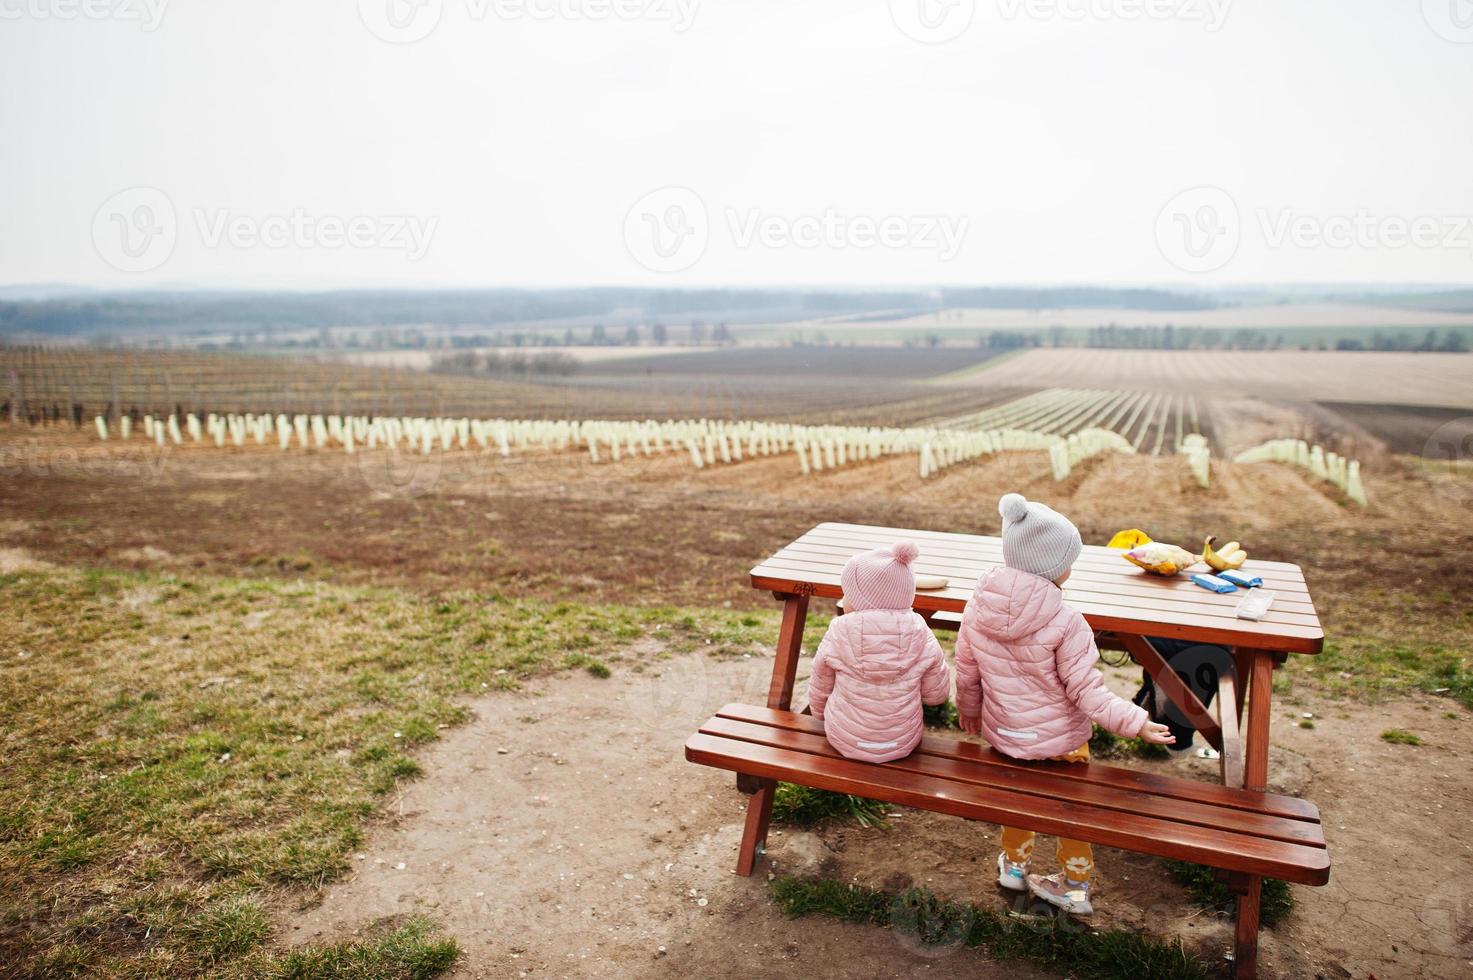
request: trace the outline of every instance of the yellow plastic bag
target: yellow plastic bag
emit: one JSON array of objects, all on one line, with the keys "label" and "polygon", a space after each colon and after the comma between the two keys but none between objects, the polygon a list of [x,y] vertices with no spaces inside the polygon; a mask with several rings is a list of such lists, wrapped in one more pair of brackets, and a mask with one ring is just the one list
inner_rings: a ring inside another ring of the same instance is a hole
[{"label": "yellow plastic bag", "polygon": [[1126,550],[1145,544],[1152,543],[1152,539],[1143,531],[1138,529],[1128,529],[1117,532],[1108,543],[1107,547],[1112,548]]}]

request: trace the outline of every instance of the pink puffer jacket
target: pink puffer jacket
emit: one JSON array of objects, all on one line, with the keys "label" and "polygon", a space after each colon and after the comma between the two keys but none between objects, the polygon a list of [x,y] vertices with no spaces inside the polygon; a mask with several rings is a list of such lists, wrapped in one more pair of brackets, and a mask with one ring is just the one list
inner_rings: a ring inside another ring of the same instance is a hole
[{"label": "pink puffer jacket", "polygon": [[1044,759],[1066,754],[1088,741],[1092,733],[1091,721],[1122,737],[1135,737],[1147,720],[1147,711],[1110,692],[1095,665],[1099,657],[1091,630],[1080,613],[1063,603],[1060,587],[1040,576],[1001,566],[984,573],[966,606],[956,648],[957,680],[956,704],[961,718],[981,718],[982,731],[988,742],[1002,753],[1020,759]]},{"label": "pink puffer jacket", "polygon": [[951,672],[936,638],[920,616],[910,610],[872,609],[848,613],[833,620],[820,644],[810,678],[808,694],[813,716],[823,720],[828,741],[846,758],[882,763],[902,757],[913,751],[923,732],[922,704],[944,704],[951,690]]}]

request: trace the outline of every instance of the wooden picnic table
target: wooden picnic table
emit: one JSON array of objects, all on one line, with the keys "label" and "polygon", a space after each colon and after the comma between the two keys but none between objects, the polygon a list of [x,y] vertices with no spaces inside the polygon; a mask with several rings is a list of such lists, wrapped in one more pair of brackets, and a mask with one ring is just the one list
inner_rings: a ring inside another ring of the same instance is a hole
[{"label": "wooden picnic table", "polygon": [[[1123,649],[1150,674],[1157,686],[1219,753],[1224,796],[1210,801],[1228,807],[1235,833],[1245,811],[1263,810],[1262,820],[1285,816],[1314,823],[1294,828],[1322,850],[1317,811],[1292,809],[1300,802],[1261,794],[1267,786],[1273,670],[1291,654],[1318,654],[1324,636],[1300,568],[1290,563],[1250,560],[1240,569],[1277,593],[1272,608],[1261,621],[1241,620],[1234,613],[1243,593],[1217,594],[1193,585],[1186,575],[1166,578],[1149,574],[1125,561],[1118,550],[1086,545],[1063,589],[1065,600],[1084,615],[1105,646]],[[823,522],[751,569],[752,587],[771,592],[784,606],[766,708],[790,710],[810,598],[841,599],[841,570],[850,556],[905,540],[917,542],[920,552],[912,571],[948,579],[945,589],[917,593],[914,608],[933,625],[955,628],[982,572],[1002,564],[1001,539],[990,536]],[[755,719],[790,729],[767,737],[750,728],[741,706],[729,706],[687,745],[687,758],[738,769],[738,785],[751,794],[737,865],[738,874],[750,874],[767,832],[775,787],[775,764],[754,767],[712,747],[711,735],[732,734],[746,743],[774,740],[789,749],[801,748],[803,735],[780,717]],[[1215,679],[1216,712],[1210,712],[1158,651],[1151,638],[1167,638],[1229,650]],[[1236,976],[1249,977],[1255,972],[1262,872],[1256,868],[1226,876],[1238,896]],[[1304,881],[1322,885],[1329,871],[1323,851],[1287,857],[1287,865],[1307,868]],[[873,770],[856,769],[845,778],[842,761],[822,763],[833,785],[873,777]],[[1131,789],[1138,774],[1101,771],[1100,781]],[[929,756],[952,754],[946,747],[931,745],[916,766],[937,764]],[[948,792],[914,797],[938,810]],[[1201,783],[1163,783],[1169,796]],[[987,798],[984,794],[956,812],[975,812]],[[1173,813],[1176,803],[1159,801],[1143,804]],[[1118,815],[1107,819],[1108,830],[1132,819]],[[1176,845],[1163,842],[1158,852],[1171,856]],[[911,797],[876,788],[892,800]],[[989,757],[989,765],[1008,765],[1003,757]],[[1142,836],[1133,846],[1144,848],[1151,838]],[[815,742],[804,751],[824,752]]]}]

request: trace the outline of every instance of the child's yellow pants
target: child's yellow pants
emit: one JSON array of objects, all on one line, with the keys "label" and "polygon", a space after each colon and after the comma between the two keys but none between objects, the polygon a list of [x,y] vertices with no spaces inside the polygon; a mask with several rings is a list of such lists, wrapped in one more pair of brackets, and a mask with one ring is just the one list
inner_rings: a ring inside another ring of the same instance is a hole
[{"label": "child's yellow pants", "polygon": [[[1088,843],[1059,838],[1057,842],[1056,855],[1060,866],[1069,880],[1085,883],[1091,879],[1094,869],[1092,849]],[[1002,827],[999,844],[1009,860],[1016,864],[1027,864],[1034,849],[1035,832],[1006,827]],[[1062,756],[1056,757],[1055,761],[1084,762],[1089,761],[1089,747],[1086,743],[1078,748]]]}]

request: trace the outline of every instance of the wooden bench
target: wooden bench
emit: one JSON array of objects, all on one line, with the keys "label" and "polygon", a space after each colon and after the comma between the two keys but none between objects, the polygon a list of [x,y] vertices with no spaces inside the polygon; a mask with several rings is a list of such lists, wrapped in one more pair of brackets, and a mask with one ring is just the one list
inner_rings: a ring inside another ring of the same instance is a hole
[{"label": "wooden bench", "polygon": [[883,765],[844,759],[827,743],[821,722],[806,714],[730,703],[701,725],[685,744],[686,760],[765,780],[783,781],[981,821],[1024,827],[1041,832],[1203,865],[1219,870],[1231,888],[1243,893],[1248,877],[1272,877],[1299,884],[1323,886],[1329,879],[1329,860],[1317,807],[1300,799],[1091,763],[1017,762],[977,742],[927,735],[913,754]]},{"label": "wooden bench", "polygon": [[[1127,652],[1150,673],[1160,690],[1220,754],[1223,786],[1102,765],[1014,761],[976,742],[928,736],[911,756],[881,765],[843,759],[826,742],[819,721],[790,709],[810,597],[840,598],[839,573],[848,556],[908,537],[922,547],[915,570],[949,578],[945,591],[917,594],[915,608],[936,628],[956,629],[978,575],[1000,562],[1000,541],[984,536],[842,524],[821,524],[751,570],[752,587],[771,591],[784,607],[766,708],[730,704],[706,722],[686,744],[687,760],[737,773],[738,788],[750,795],[736,871],[750,876],[764,845],[777,781],[784,781],[1201,864],[1215,869],[1237,897],[1233,976],[1246,979],[1256,974],[1262,879],[1266,876],[1312,886],[1328,881],[1328,853],[1317,809],[1306,801],[1266,792],[1273,671],[1289,653],[1315,654],[1324,640],[1301,571],[1289,563],[1250,561],[1244,571],[1262,576],[1281,596],[1265,620],[1250,623],[1233,617],[1234,597],[1208,593],[1183,580],[1146,576],[1108,549],[1087,546],[1064,593],[1108,645]],[[1232,662],[1219,675],[1215,710],[1209,711],[1154,648],[1152,635],[1225,646]]]}]

